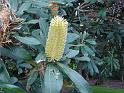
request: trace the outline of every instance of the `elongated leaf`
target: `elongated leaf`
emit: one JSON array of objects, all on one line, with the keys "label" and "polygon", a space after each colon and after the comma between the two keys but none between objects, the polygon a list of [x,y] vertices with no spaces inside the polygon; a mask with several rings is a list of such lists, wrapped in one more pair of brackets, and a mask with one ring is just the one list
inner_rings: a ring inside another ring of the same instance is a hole
[{"label": "elongated leaf", "polygon": [[11,51],[3,47],[0,47],[0,56],[4,56],[9,57],[15,59],[14,55],[12,55]]},{"label": "elongated leaf", "polygon": [[98,0],[83,0],[86,2],[84,3],[90,3],[88,2],[93,3],[94,3]]},{"label": "elongated leaf", "polygon": [[24,2],[21,6],[17,12],[17,15],[20,16],[25,12],[23,11],[25,11],[30,7],[32,2],[30,0],[25,2]]},{"label": "elongated leaf", "polygon": [[70,50],[66,55],[67,58],[72,58],[76,56],[77,54],[78,56],[79,50],[74,50],[70,49]]},{"label": "elongated leaf", "polygon": [[83,34],[81,37],[82,37],[82,41],[83,41],[87,38],[88,34],[85,30]]},{"label": "elongated leaf", "polygon": [[67,38],[67,43],[70,43],[74,41],[80,37],[80,36],[74,33],[68,33]]},{"label": "elongated leaf", "polygon": [[12,48],[12,53],[11,51],[12,55],[14,55],[15,56],[17,60],[23,60],[21,59],[26,60],[30,60],[31,58],[31,56],[27,50],[21,47],[16,47]]},{"label": "elongated leaf", "polygon": [[82,56],[84,57],[75,57],[76,60],[81,61],[90,61],[90,58],[86,56]]},{"label": "elongated leaf", "polygon": [[10,77],[8,72],[2,60],[0,59],[1,68],[0,69],[0,81],[5,82],[10,82]]},{"label": "elongated leaf", "polygon": [[39,29],[32,31],[32,36],[39,40],[40,41],[42,46],[45,47],[46,40],[45,36],[41,30]]},{"label": "elongated leaf", "polygon": [[46,36],[47,38],[48,31],[49,25],[48,27],[48,22],[45,20],[47,19],[41,18],[39,20],[39,25],[42,32],[45,38]]},{"label": "elongated leaf", "polygon": [[31,73],[29,78],[28,79],[27,83],[28,85],[32,85],[37,78],[38,76],[38,72],[35,70],[34,69]]},{"label": "elongated leaf", "polygon": [[40,53],[39,53],[35,59],[36,62],[38,63],[44,61],[46,61],[46,57],[44,53],[42,52]]},{"label": "elongated leaf", "polygon": [[84,64],[84,67],[88,69],[91,75],[93,75],[95,73],[91,62],[87,62],[89,63]]},{"label": "elongated leaf", "polygon": [[87,41],[85,42],[92,44],[92,45],[96,45],[96,44],[95,40],[91,39],[88,39],[84,41]]},{"label": "elongated leaf", "polygon": [[32,45],[37,45],[41,44],[40,41],[39,41],[36,39],[32,37],[25,37],[15,36],[16,39],[25,44]]},{"label": "elongated leaf", "polygon": [[0,82],[0,87],[1,91],[0,92],[3,93],[26,93],[24,90],[16,86],[6,83]]},{"label": "elongated leaf", "polygon": [[24,24],[35,24],[39,22],[39,20],[34,19],[36,20],[31,20],[27,22],[23,23]]},{"label": "elongated leaf", "polygon": [[61,87],[62,89],[63,81],[63,77],[57,68],[50,64],[49,64],[47,68],[46,69],[44,78],[45,88],[45,93],[60,93]]},{"label": "elongated leaf", "polygon": [[92,62],[92,65],[95,73],[99,73],[99,71],[95,63],[96,62]]},{"label": "elongated leaf", "polygon": [[83,48],[85,52],[86,51],[89,55],[94,56],[95,56],[95,54],[93,50],[89,47],[87,45],[83,45],[82,48],[82,50]]},{"label": "elongated leaf", "polygon": [[82,93],[91,93],[89,85],[86,81],[80,74],[68,67],[60,63],[57,63],[61,70],[63,72],[70,78],[75,85],[78,90]]},{"label": "elongated leaf", "polygon": [[17,11],[18,5],[18,0],[9,0],[11,7],[11,8],[15,13]]},{"label": "elongated leaf", "polygon": [[21,66],[19,67],[31,69],[33,67],[31,65],[26,63],[23,63],[18,65]]},{"label": "elongated leaf", "polygon": [[40,8],[47,7],[50,3],[46,0],[33,0],[33,6],[37,6],[35,7]]}]

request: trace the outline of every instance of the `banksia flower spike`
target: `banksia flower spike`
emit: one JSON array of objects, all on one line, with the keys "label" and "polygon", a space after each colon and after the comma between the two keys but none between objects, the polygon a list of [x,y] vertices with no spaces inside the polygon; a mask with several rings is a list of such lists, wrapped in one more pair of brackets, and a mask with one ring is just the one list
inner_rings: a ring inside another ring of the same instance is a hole
[{"label": "banksia flower spike", "polygon": [[67,33],[68,26],[68,22],[66,20],[59,16],[55,16],[57,17],[54,17],[51,21],[49,30],[48,37],[46,44],[45,52],[47,57],[48,57],[48,61],[55,61],[53,60],[59,61],[61,58],[63,54],[66,41]]}]

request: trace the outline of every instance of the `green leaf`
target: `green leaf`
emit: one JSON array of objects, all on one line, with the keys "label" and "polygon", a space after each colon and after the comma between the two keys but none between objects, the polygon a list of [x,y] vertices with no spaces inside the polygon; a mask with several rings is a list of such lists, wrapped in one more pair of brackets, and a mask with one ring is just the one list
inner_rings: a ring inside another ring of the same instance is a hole
[{"label": "green leaf", "polygon": [[[99,2],[103,4],[104,2],[104,0],[96,0]],[[110,0],[108,1],[109,3],[113,1],[114,0]]]},{"label": "green leaf", "polygon": [[71,80],[79,91],[82,93],[91,93],[89,85],[83,77],[78,73],[67,66],[60,63],[57,63],[57,64],[60,68],[62,72],[66,74]]},{"label": "green leaf", "polygon": [[39,25],[42,32],[45,38],[46,36],[47,38],[48,30],[49,26],[48,23],[45,18],[40,18],[39,21]]},{"label": "green leaf", "polygon": [[28,93],[26,92],[22,89],[16,86],[6,83],[0,82],[0,87],[1,91],[0,92],[3,93]]},{"label": "green leaf", "polygon": [[0,73],[0,81],[5,82],[10,82],[10,77],[5,65],[4,64],[2,60],[0,58],[0,66],[1,64]]},{"label": "green leaf", "polygon": [[33,4],[32,2],[33,6],[34,6],[38,8],[41,8],[46,7],[51,3],[46,0],[33,0]]},{"label": "green leaf", "polygon": [[34,19],[36,20],[31,20],[27,22],[22,23],[24,24],[34,24],[39,23],[39,20]]},{"label": "green leaf", "polygon": [[56,67],[51,64],[48,64],[48,65],[45,71],[44,79],[45,89],[45,93],[60,93],[61,87],[62,89],[63,81],[63,77],[60,72]]},{"label": "green leaf", "polygon": [[17,11],[18,5],[18,0],[9,0],[11,7],[11,8],[15,13]]},{"label": "green leaf", "polygon": [[31,5],[32,2],[30,0],[25,2],[20,6],[20,7],[16,14],[19,16],[23,15],[24,11],[28,10],[28,9]]},{"label": "green leaf", "polygon": [[18,65],[21,66],[19,67],[31,69],[33,67],[31,65],[26,63],[23,63]]},{"label": "green leaf", "polygon": [[99,73],[99,71],[94,61],[90,60],[92,61],[86,63],[85,65],[84,63],[84,68],[87,69],[88,69],[88,70],[92,76],[96,73]]},{"label": "green leaf", "polygon": [[94,39],[86,39],[88,40],[84,40],[88,43],[94,45],[96,45],[96,43]]},{"label": "green leaf", "polygon": [[2,66],[2,65],[1,63],[0,66],[0,70]]},{"label": "green leaf", "polygon": [[[46,38],[41,30],[40,33],[41,43],[45,48],[46,42]],[[48,30],[49,29],[45,30],[48,31]],[[47,36],[47,31],[46,34]]]},{"label": "green leaf", "polygon": [[85,64],[84,67],[87,68],[91,75],[93,76],[94,72],[94,70],[91,62],[89,62]]},{"label": "green leaf", "polygon": [[93,50],[86,45],[85,44],[82,46],[82,50],[83,50],[89,54],[89,55],[94,56],[95,56],[95,54]]},{"label": "green leaf", "polygon": [[38,76],[38,72],[34,69],[31,73],[29,78],[28,79],[27,83],[28,85],[32,85],[34,83]]},{"label": "green leaf", "polygon": [[46,57],[44,53],[40,52],[42,53],[39,53],[35,59],[36,62],[38,63],[44,61],[46,61]]},{"label": "green leaf", "polygon": [[86,56],[82,56],[84,57],[76,57],[73,59],[80,61],[90,61],[90,58]]},{"label": "green leaf", "polygon": [[32,36],[39,40],[40,41],[42,46],[45,47],[46,39],[43,33],[40,29],[39,29],[32,31]]},{"label": "green leaf", "polygon": [[22,60],[30,60],[31,58],[31,56],[28,51],[21,47],[16,47],[12,48],[12,56],[13,54],[16,58],[16,59],[20,60],[24,59]]},{"label": "green leaf", "polygon": [[106,16],[106,11],[103,7],[98,13],[98,16],[101,17],[105,18]]},{"label": "green leaf", "polygon": [[67,43],[70,43],[78,39],[80,36],[74,33],[68,33],[67,38]]},{"label": "green leaf", "polygon": [[25,44],[30,45],[40,45],[41,44],[40,41],[39,42],[36,38],[32,37],[25,37],[15,36],[16,39]]},{"label": "green leaf", "polygon": [[86,39],[89,34],[85,31],[84,30],[83,36],[81,33],[82,37],[81,35],[82,38],[82,42]]},{"label": "green leaf", "polygon": [[70,45],[68,44],[66,44],[64,50],[64,54],[66,54],[70,51],[69,47],[70,49]]},{"label": "green leaf", "polygon": [[74,50],[70,49],[70,50],[66,55],[67,58],[72,58],[79,54],[79,50]]},{"label": "green leaf", "polygon": [[99,71],[95,63],[96,62],[91,62],[95,73],[99,73]]},{"label": "green leaf", "polygon": [[93,3],[94,3],[98,0],[83,0],[86,2],[84,3],[90,3],[88,2]]},{"label": "green leaf", "polygon": [[13,84],[17,82],[19,80],[15,77],[11,77],[10,80],[11,83]]},{"label": "green leaf", "polygon": [[14,54],[13,56],[10,50],[3,47],[0,47],[0,56],[4,56],[9,57],[15,59]]}]

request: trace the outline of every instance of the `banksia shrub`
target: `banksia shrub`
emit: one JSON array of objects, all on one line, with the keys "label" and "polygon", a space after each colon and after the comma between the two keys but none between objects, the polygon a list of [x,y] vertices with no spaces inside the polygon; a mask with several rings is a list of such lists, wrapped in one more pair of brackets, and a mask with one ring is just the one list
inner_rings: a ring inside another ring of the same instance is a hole
[{"label": "banksia shrub", "polygon": [[55,16],[57,17],[54,17],[51,21],[49,30],[48,37],[46,44],[45,52],[47,57],[48,57],[48,61],[56,61],[54,60],[58,61],[60,60],[63,54],[66,41],[67,33],[68,26],[68,22],[66,20],[59,16]]}]

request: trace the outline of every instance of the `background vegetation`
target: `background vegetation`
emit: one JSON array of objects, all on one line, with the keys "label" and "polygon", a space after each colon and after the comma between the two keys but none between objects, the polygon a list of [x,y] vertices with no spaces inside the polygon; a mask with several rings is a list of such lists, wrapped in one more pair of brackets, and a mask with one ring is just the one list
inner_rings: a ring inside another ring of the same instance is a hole
[{"label": "background vegetation", "polygon": [[[116,79],[123,80],[124,74],[124,64],[123,60],[124,56],[123,48],[124,44],[123,37],[124,39],[124,27],[123,23],[124,13],[124,0],[1,0],[0,7],[1,12],[0,13],[0,25],[1,23],[0,32],[0,57],[1,55],[0,62],[0,87],[3,89],[11,84],[12,88],[18,88],[20,87],[28,92],[37,93],[41,92],[41,78],[38,74],[42,72],[42,65],[44,68],[44,60],[46,59],[45,54],[45,49],[46,41],[49,29],[49,25],[51,20],[54,16],[59,15],[66,19],[69,23],[69,25],[66,45],[65,47],[64,54],[62,58],[62,63],[77,71],[87,80],[93,79],[97,79],[96,85],[98,85],[103,83],[105,79]],[[65,83],[69,80],[65,74]],[[17,92],[20,93],[25,93],[23,92]],[[19,86],[15,87],[14,85]]]}]

